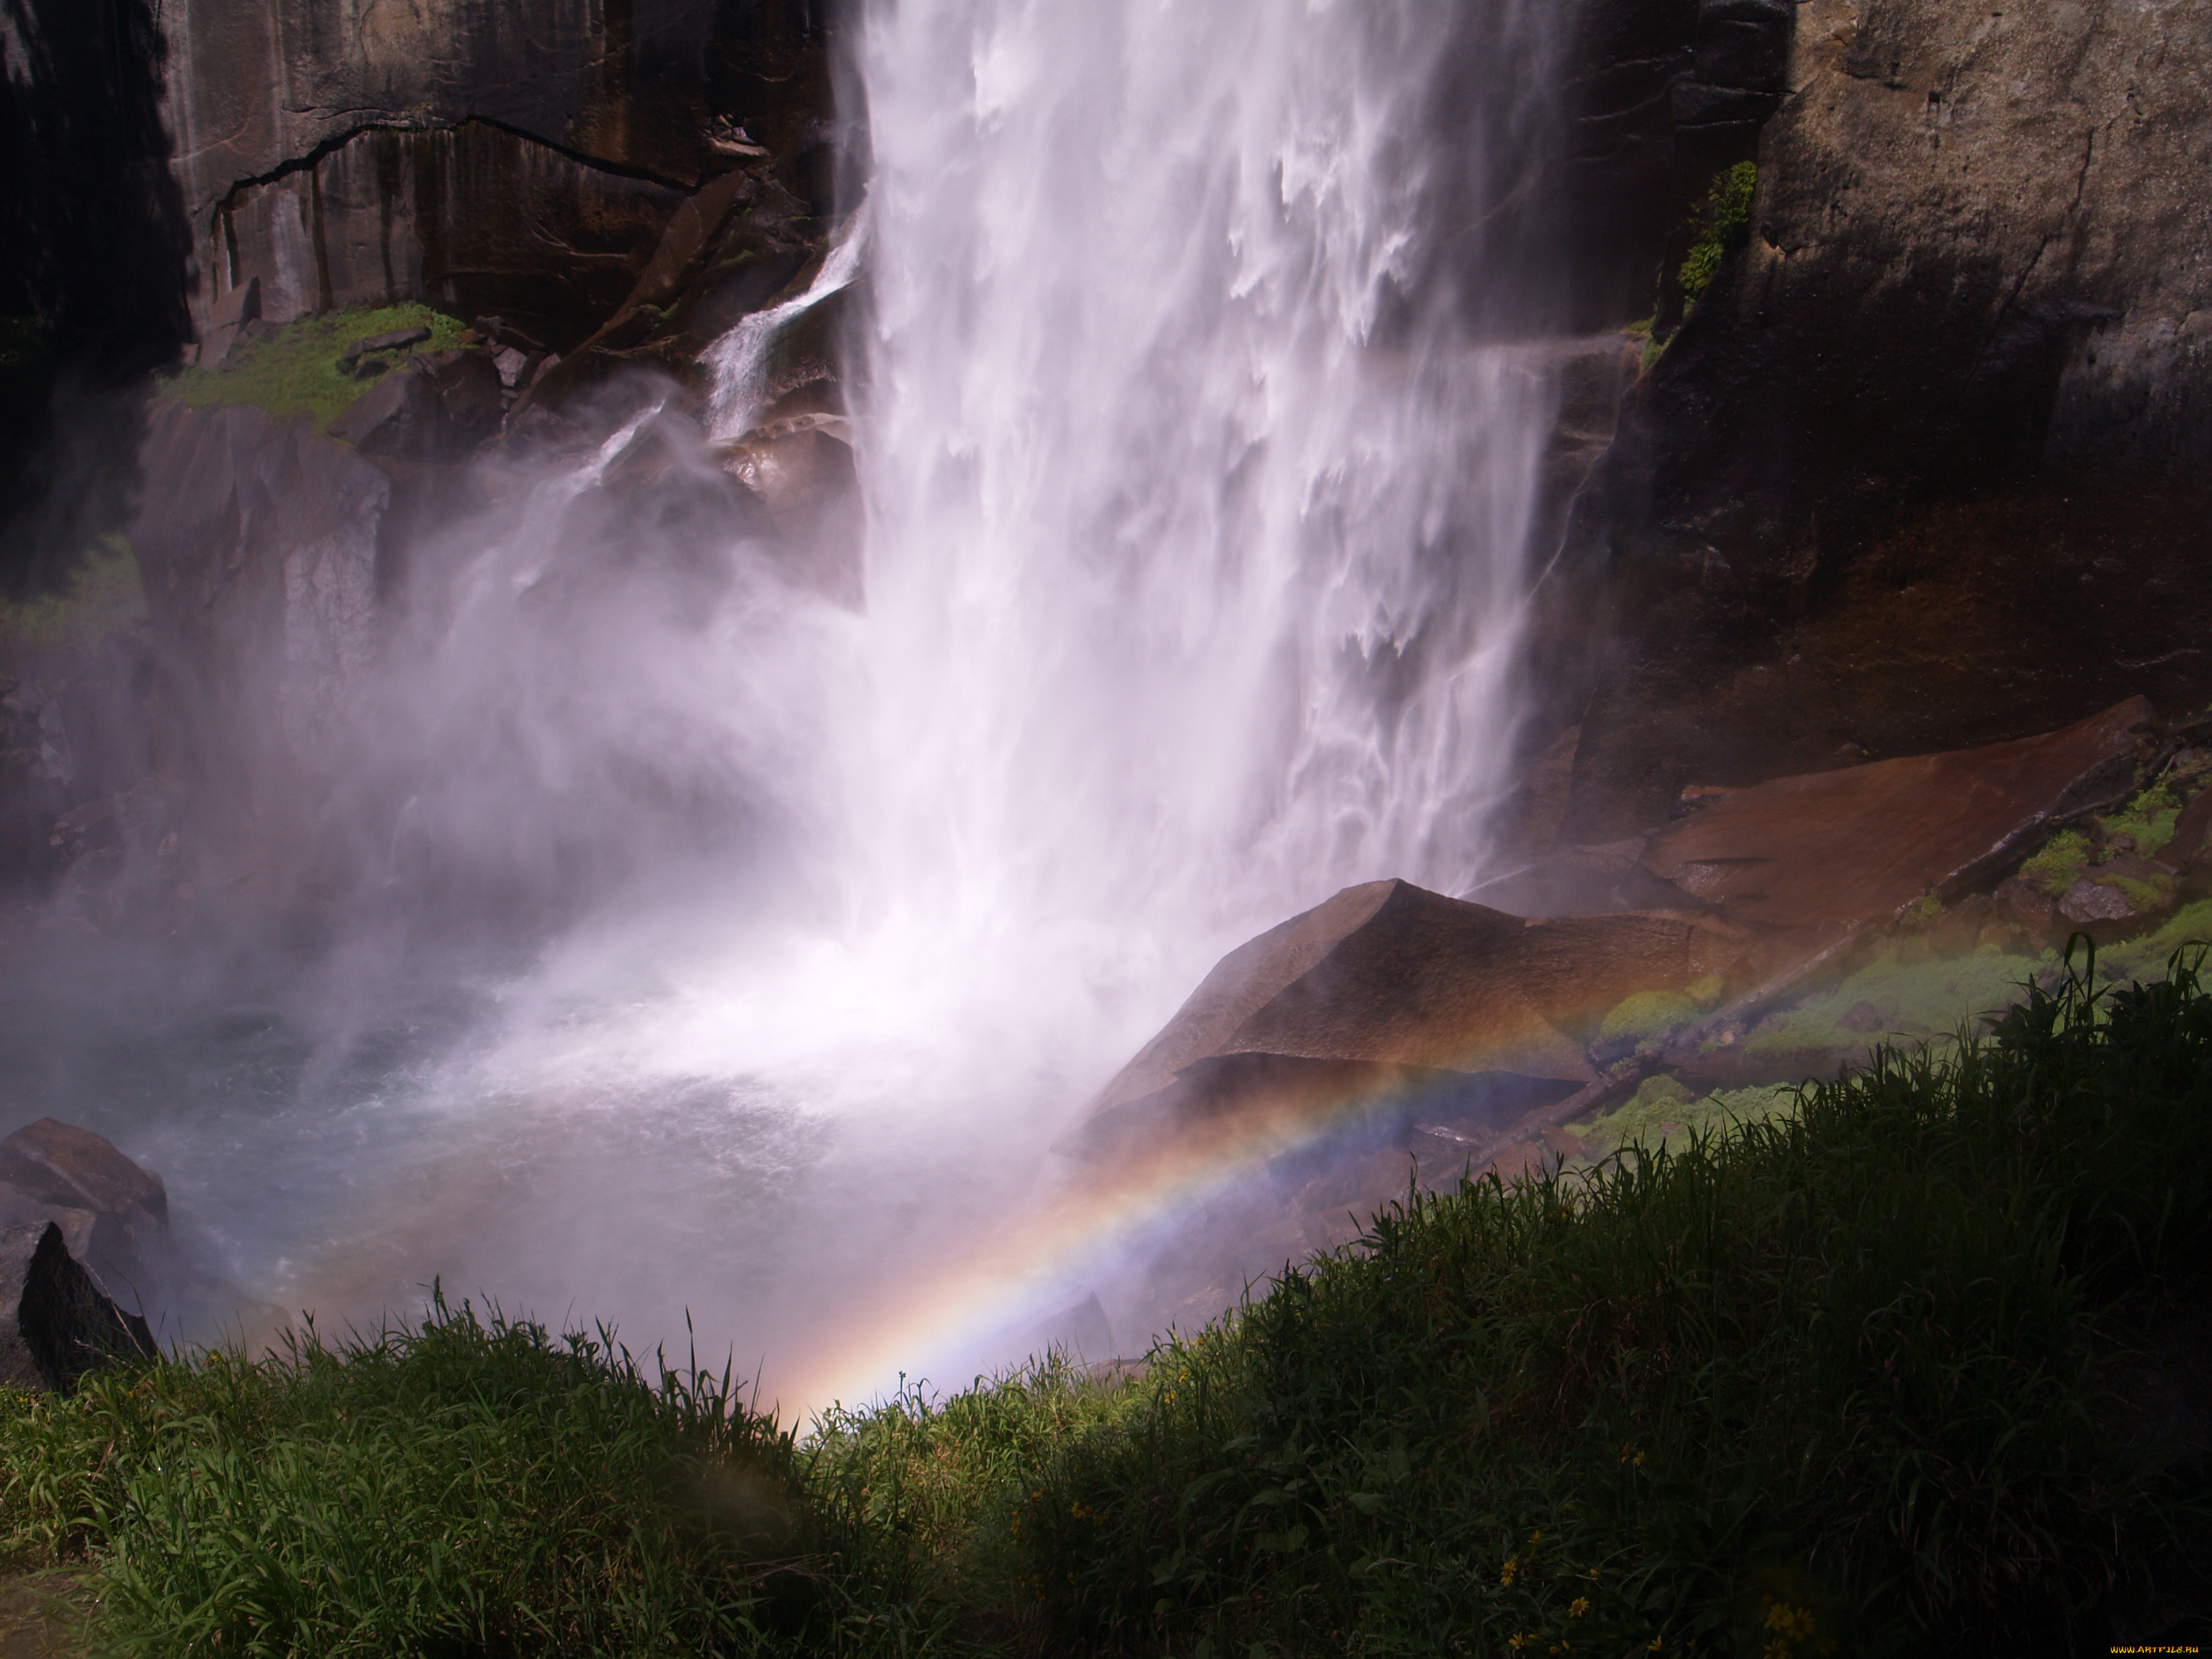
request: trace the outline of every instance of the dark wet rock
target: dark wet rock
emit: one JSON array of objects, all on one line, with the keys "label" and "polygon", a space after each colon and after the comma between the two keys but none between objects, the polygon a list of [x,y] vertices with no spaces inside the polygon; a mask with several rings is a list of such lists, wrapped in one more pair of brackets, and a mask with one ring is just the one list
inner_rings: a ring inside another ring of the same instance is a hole
[{"label": "dark wet rock", "polygon": [[165,14],[167,126],[204,282],[194,302],[201,327],[235,282],[261,278],[266,313],[279,319],[350,304],[425,298],[464,315],[501,315],[552,345],[573,345],[622,301],[676,204],[728,163],[714,156],[705,138],[710,107],[733,111],[775,155],[789,159],[798,121],[830,107],[823,26],[775,8],[732,8],[707,0],[641,0],[617,9],[496,0],[455,14],[399,9],[343,26],[284,0],[248,0],[240,4],[173,6]]},{"label": "dark wet rock", "polygon": [[88,1370],[155,1358],[159,1353],[145,1319],[122,1310],[92,1274],[70,1256],[61,1226],[49,1222],[10,1227],[0,1233],[0,1383],[27,1392],[68,1392]]},{"label": "dark wet rock", "polygon": [[458,459],[500,433],[506,410],[505,386],[501,372],[489,351],[465,349],[433,355],[422,366],[437,392],[442,416],[443,453]]},{"label": "dark wet rock", "polygon": [[1583,726],[1568,840],[1604,842],[1650,821],[1684,781],[1735,782],[1812,768],[1846,740],[1884,757],[1959,747],[2052,727],[2139,690],[2165,707],[2200,706],[2212,692],[2212,653],[2196,623],[2212,606],[2212,198],[2195,185],[2212,97],[2197,59],[2171,44],[2212,27],[2203,0],[2169,11],[2069,7],[1978,11],[1929,3],[1809,0],[1798,8],[1788,96],[1761,135],[1751,232],[1624,406],[1620,436],[1584,491],[1535,627],[1538,681],[1558,702],[1531,737]]},{"label": "dark wet rock", "polygon": [[858,610],[863,602],[859,485],[847,419],[835,414],[802,414],[769,422],[717,452],[722,466],[763,506],[796,580],[838,603]]},{"label": "dark wet rock", "polygon": [[1992,896],[2001,913],[2008,916],[2028,938],[2038,942],[2050,938],[2061,921],[2056,897],[2027,880],[2014,877],[1998,886]]},{"label": "dark wet rock", "polygon": [[329,423],[329,435],[350,444],[363,454],[401,459],[428,459],[444,449],[443,411],[435,386],[427,375],[410,369],[385,376]]},{"label": "dark wet rock", "polygon": [[1193,1130],[1238,1132],[1275,1114],[1304,1120],[1337,1106],[1415,1086],[1416,1076],[1498,1074],[1577,1085],[1594,1077],[1583,1048],[1607,1013],[1632,994],[1757,976],[1758,941],[1728,923],[1676,915],[1613,915],[1530,921],[1391,880],[1354,886],[1229,953],[1170,1022],[1101,1092],[1077,1141],[1078,1148],[1138,1151]]},{"label": "dark wet rock", "polygon": [[283,421],[251,405],[189,407],[163,399],[149,409],[138,513],[129,532],[143,580],[163,695],[149,705],[168,778],[191,823],[185,878],[201,888],[235,883],[258,869],[271,883],[283,863],[307,856],[303,821],[325,788],[349,714],[349,696],[380,641],[379,574],[395,483],[374,460],[317,431],[305,416]]},{"label": "dark wet rock", "polygon": [[261,286],[258,277],[251,277],[234,287],[214,309],[200,347],[198,360],[203,366],[212,368],[221,367],[246,326],[260,320]]},{"label": "dark wet rock", "polygon": [[2173,832],[2164,848],[2160,849],[2160,857],[2166,862],[2185,866],[2197,859],[2206,848],[2208,839],[2212,839],[2212,787],[2205,787],[2191,797],[2178,814]]}]

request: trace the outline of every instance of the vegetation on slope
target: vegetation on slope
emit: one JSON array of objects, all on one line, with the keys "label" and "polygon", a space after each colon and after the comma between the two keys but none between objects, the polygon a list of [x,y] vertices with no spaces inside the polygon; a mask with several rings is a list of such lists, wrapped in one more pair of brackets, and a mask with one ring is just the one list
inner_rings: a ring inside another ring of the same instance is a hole
[{"label": "vegetation on slope", "polygon": [[1585,1170],[1407,1199],[1352,1246],[1288,1273],[1227,1320],[1158,1346],[1139,1377],[1103,1381],[1056,1358],[939,1401],[912,1391],[873,1409],[830,1413],[807,1443],[739,1407],[724,1378],[641,1370],[611,1345],[436,1305],[422,1328],[250,1364],[214,1355],[94,1382],[73,1400],[20,1402],[0,1418],[0,1527],[21,1562],[82,1561],[100,1638],[121,1651],[505,1653],[932,1652],[1235,1654],[2061,1652],[2102,1637],[2103,1608],[2130,1570],[2207,1544],[2203,1492],[2112,1430],[2116,1369],[2212,1239],[2212,996],[2180,956],[2164,982],[2103,988],[2075,969],[1952,1048],[1879,1051],[1869,1070],[1802,1092],[1794,1114],[1686,1129]]},{"label": "vegetation on slope", "polygon": [[[280,416],[307,413],[319,427],[325,427],[368,389],[368,384],[340,367],[341,354],[355,341],[420,326],[430,330],[430,338],[416,349],[428,351],[459,345],[465,325],[458,319],[412,302],[381,307],[357,307],[294,319],[260,338],[240,338],[221,365],[186,368],[165,384],[164,389],[191,406],[250,403]],[[399,354],[384,353],[386,362]]]}]

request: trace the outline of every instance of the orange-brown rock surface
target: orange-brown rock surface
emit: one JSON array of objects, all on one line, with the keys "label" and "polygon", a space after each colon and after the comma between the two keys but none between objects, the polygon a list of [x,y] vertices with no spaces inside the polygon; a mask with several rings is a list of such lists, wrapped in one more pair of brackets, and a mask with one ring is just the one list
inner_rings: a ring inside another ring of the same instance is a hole
[{"label": "orange-brown rock surface", "polygon": [[1783,928],[1887,918],[1931,892],[1950,899],[2018,856],[2050,819],[2128,785],[2137,736],[2155,717],[2148,702],[2137,696],[2059,732],[1972,750],[1883,761],[1830,772],[1778,779],[1728,794],[1650,837],[1640,858],[1644,868],[1739,920]]},{"label": "orange-brown rock surface", "polygon": [[1079,1144],[1097,1149],[1135,1133],[1357,1098],[1454,1074],[1584,1084],[1594,1077],[1584,1047],[1605,1014],[1629,994],[1709,979],[1740,980],[1759,970],[1758,942],[1751,929],[1684,914],[1631,914],[1532,921],[1390,879],[1354,886],[1239,947],[1219,962],[1172,1020],[1100,1093]]}]

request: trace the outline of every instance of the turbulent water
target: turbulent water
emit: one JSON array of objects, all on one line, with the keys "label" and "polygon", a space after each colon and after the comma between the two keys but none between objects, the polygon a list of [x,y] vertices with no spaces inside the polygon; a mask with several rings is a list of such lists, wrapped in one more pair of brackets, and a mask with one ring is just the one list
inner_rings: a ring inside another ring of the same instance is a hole
[{"label": "turbulent water", "polygon": [[[1526,104],[1543,45],[1510,11],[1486,13],[1494,57],[1472,64],[1456,9],[1430,4],[896,0],[866,17],[854,47],[873,161],[866,204],[817,293],[860,274],[848,381],[866,515],[865,611],[831,605],[747,548],[706,550],[714,580],[630,590],[605,574],[602,546],[673,534],[588,507],[601,479],[656,442],[669,491],[708,466],[690,428],[649,408],[567,472],[520,481],[422,556],[442,582],[361,720],[409,801],[380,857],[400,889],[425,860],[484,872],[620,866],[623,896],[525,961],[413,978],[363,941],[211,1016],[187,987],[155,989],[120,1061],[114,1031],[85,1036],[45,1098],[102,1122],[97,1079],[151,1098],[124,1138],[166,1171],[228,1273],[268,1302],[363,1315],[438,1275],[558,1319],[609,1316],[647,1346],[694,1327],[789,1406],[1012,1357],[1050,1310],[1097,1287],[1128,1351],[1158,1316],[1135,1286],[1146,1235],[1089,1226],[1023,1253],[1082,1177],[1049,1146],[1224,949],[1350,882],[1392,874],[1457,891],[1477,870],[1512,727],[1508,665],[1552,392],[1520,353],[1468,341],[1483,272],[1481,107]],[[758,407],[763,323],[724,342],[712,419],[735,428]]]}]

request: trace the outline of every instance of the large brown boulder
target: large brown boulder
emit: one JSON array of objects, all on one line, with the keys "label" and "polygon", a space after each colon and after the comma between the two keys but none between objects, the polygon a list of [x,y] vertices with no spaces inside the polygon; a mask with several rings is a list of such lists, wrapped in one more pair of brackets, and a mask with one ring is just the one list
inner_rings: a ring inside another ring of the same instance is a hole
[{"label": "large brown boulder", "polygon": [[154,1227],[167,1227],[168,1221],[167,1195],[162,1178],[127,1158],[110,1141],[95,1132],[44,1117],[0,1140],[0,1179],[45,1202],[139,1220]]},{"label": "large brown boulder", "polygon": [[68,1392],[89,1370],[156,1358],[159,1352],[145,1319],[120,1309],[93,1275],[70,1256],[59,1226],[48,1223],[10,1227],[0,1232],[0,1383],[26,1392]]},{"label": "large brown boulder", "polygon": [[1679,991],[1702,980],[1741,984],[1763,972],[1759,941],[1749,929],[1684,914],[1633,914],[1531,921],[1390,879],[1354,886],[1237,948],[1218,963],[1176,1016],[1099,1094],[1076,1146],[1084,1151],[1133,1148],[1204,1123],[1226,1127],[1285,1109],[1295,1113],[1455,1076],[1582,1085],[1595,1076],[1585,1048],[1607,1013],[1636,992]]}]

